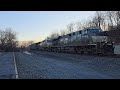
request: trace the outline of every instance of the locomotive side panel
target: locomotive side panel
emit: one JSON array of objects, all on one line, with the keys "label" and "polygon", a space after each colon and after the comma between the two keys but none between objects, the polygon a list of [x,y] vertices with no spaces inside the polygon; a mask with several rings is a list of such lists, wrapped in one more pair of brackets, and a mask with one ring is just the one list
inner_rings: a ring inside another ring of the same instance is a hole
[{"label": "locomotive side panel", "polygon": [[[101,29],[93,28],[87,28],[85,29],[71,33],[70,33],[66,35],[60,36],[57,38],[50,40],[46,40],[42,43],[44,44],[41,44],[40,48],[44,48],[42,49],[47,51],[62,52],[69,52],[84,53],[92,54],[92,53],[96,54],[100,53],[102,54],[106,54],[108,52],[114,53],[111,51],[113,51],[113,47],[112,49],[113,46],[110,42],[109,44],[108,37],[108,36],[103,33]],[[105,43],[106,42],[108,43]]]}]

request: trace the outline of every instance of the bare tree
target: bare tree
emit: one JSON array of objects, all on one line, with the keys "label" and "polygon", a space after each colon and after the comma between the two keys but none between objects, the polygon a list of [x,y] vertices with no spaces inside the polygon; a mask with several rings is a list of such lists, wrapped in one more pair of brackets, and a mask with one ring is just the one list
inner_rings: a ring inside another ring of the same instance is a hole
[{"label": "bare tree", "polygon": [[113,12],[114,16],[113,19],[114,17],[115,24],[117,27],[120,23],[120,11],[115,11]]},{"label": "bare tree", "polygon": [[12,29],[11,28],[7,28],[5,31],[1,30],[0,33],[0,40],[1,46],[4,50],[11,51],[15,49],[17,44],[16,32],[12,31]]},{"label": "bare tree", "polygon": [[30,47],[29,46],[35,43],[35,42],[31,40],[32,41],[23,41],[19,42],[19,47],[23,50],[29,50]]},{"label": "bare tree", "polygon": [[6,43],[6,37],[5,32],[1,30],[0,33],[0,40],[1,48],[3,49]]},{"label": "bare tree", "polygon": [[31,41],[26,42],[28,43],[28,46],[35,43],[32,39]]},{"label": "bare tree", "polygon": [[77,31],[82,29],[83,27],[81,22],[76,22],[76,25]]},{"label": "bare tree", "polygon": [[46,38],[49,39],[53,39],[59,36],[59,33],[57,32],[53,32]]},{"label": "bare tree", "polygon": [[34,44],[34,41],[30,40],[32,41],[23,41],[19,42],[19,46],[22,47],[27,48],[29,45]]},{"label": "bare tree", "polygon": [[10,47],[12,51],[15,47],[16,49],[16,42],[17,44],[16,39],[17,39],[16,36],[16,32],[14,30],[13,32],[11,28],[7,28],[5,31],[6,43],[7,49],[10,50]]},{"label": "bare tree", "polygon": [[106,13],[105,11],[107,21],[108,23],[109,30],[113,30],[115,26],[117,30],[119,25],[120,27],[120,11],[107,11]]},{"label": "bare tree", "polygon": [[92,22],[94,27],[95,26],[101,28],[104,24],[104,15],[100,12],[97,11],[95,17],[94,15]]},{"label": "bare tree", "polygon": [[60,35],[66,35],[67,34],[67,30],[65,29],[61,30],[60,31]]},{"label": "bare tree", "polygon": [[107,11],[106,14],[106,16],[108,23],[109,26],[113,26],[114,24],[113,16],[114,17],[113,11]]},{"label": "bare tree", "polygon": [[74,23],[71,23],[67,25],[68,33],[69,33],[73,32],[74,28]]}]

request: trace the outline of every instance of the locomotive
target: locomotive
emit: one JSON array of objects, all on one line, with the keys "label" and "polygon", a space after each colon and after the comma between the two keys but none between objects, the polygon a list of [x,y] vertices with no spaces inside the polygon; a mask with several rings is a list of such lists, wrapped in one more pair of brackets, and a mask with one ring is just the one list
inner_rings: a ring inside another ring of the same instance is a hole
[{"label": "locomotive", "polygon": [[100,28],[96,27],[87,27],[89,28],[85,28],[82,30],[77,31],[64,35],[62,35],[52,39],[47,39],[39,43],[39,50],[43,51],[60,52],[79,53],[84,54],[96,54],[109,55],[113,55],[114,53],[114,42],[111,41],[109,37],[109,36],[106,31],[102,31]]}]

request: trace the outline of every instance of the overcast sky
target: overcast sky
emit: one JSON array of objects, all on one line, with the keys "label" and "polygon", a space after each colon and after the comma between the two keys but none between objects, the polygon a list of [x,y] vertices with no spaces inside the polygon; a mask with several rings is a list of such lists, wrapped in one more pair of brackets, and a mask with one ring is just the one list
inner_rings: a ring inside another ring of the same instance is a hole
[{"label": "overcast sky", "polygon": [[94,15],[95,13],[95,11],[0,11],[0,29],[5,29],[3,28],[11,27],[12,29],[18,33],[18,40],[20,41],[31,40],[38,41],[42,40],[48,35],[52,32],[55,32],[53,31],[58,30],[66,28],[67,25],[72,22],[75,22],[88,19],[89,17]]}]

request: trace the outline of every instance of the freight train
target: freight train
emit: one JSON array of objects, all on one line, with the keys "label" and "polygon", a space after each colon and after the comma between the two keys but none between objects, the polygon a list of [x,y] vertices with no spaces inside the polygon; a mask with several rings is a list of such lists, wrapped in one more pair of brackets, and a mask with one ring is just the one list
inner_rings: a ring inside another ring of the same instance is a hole
[{"label": "freight train", "polygon": [[81,30],[74,32],[64,35],[62,35],[52,39],[48,39],[44,40],[38,44],[36,42],[37,48],[36,46],[36,50],[46,51],[57,52],[66,52],[73,53],[90,54],[96,54],[109,55],[113,55],[114,53],[114,42],[111,41],[109,37],[109,36],[106,31],[102,31],[100,28],[96,27],[88,27],[90,28],[85,28],[82,30]]}]

